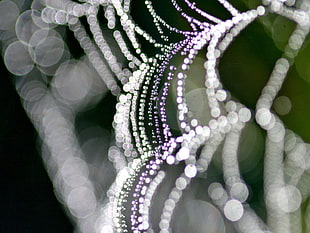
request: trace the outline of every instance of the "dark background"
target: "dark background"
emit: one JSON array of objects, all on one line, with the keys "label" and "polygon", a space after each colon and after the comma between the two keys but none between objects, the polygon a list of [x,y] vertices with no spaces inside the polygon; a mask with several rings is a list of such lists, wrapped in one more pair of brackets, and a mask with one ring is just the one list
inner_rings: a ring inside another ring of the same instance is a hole
[{"label": "dark background", "polygon": [[0,233],[65,233],[74,231],[72,225],[62,208],[61,204],[57,200],[54,194],[51,182],[44,168],[41,157],[38,153],[36,146],[37,135],[21,104],[19,97],[12,83],[14,77],[7,72],[1,58],[0,93],[0,104],[1,108],[0,113]]}]

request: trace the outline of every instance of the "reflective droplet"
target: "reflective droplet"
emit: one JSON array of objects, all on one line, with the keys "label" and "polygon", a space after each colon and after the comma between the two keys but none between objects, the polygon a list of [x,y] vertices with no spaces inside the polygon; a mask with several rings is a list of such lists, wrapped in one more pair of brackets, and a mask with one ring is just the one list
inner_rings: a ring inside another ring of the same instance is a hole
[{"label": "reflective droplet", "polygon": [[190,178],[191,178],[195,177],[197,173],[197,169],[195,165],[191,164],[190,164],[186,166],[184,170],[185,175]]},{"label": "reflective droplet", "polygon": [[241,122],[248,122],[251,118],[251,111],[247,108],[241,108],[239,111],[238,116],[239,114],[239,118]]},{"label": "reflective droplet", "polygon": [[240,201],[234,199],[227,201],[224,207],[224,211],[225,217],[229,220],[234,222],[240,220],[243,215],[244,211],[243,207]]},{"label": "reflective droplet", "polygon": [[186,178],[180,177],[176,180],[176,188],[180,190],[182,190],[186,188],[187,184],[186,180],[184,179]]},{"label": "reflective droplet", "polygon": [[261,126],[265,126],[271,123],[272,118],[271,114],[269,110],[265,108],[262,108],[258,110],[256,114],[256,119],[259,125],[260,124]]},{"label": "reflective droplet", "polygon": [[176,155],[177,160],[181,161],[182,160],[187,160],[185,159],[189,158],[190,153],[188,148],[184,147],[182,147]]},{"label": "reflective droplet", "polygon": [[55,15],[55,22],[59,24],[66,24],[68,20],[68,16],[66,12],[61,10],[59,10]]}]

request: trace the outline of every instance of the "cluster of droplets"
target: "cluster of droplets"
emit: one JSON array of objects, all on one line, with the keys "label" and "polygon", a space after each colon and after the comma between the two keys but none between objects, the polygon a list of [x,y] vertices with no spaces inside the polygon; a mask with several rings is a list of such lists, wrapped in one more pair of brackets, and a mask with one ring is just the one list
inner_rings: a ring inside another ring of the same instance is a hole
[{"label": "cluster of droplets", "polygon": [[[44,143],[43,154],[50,173],[57,191],[82,232],[151,232],[158,231],[162,233],[171,232],[175,209],[196,176],[205,174],[218,148],[222,145],[222,156],[223,184],[214,182],[209,185],[208,192],[210,200],[235,227],[239,232],[289,232],[298,227],[299,218],[295,212],[310,195],[309,182],[304,174],[310,169],[309,146],[293,133],[287,129],[271,108],[290,68],[309,31],[310,4],[306,1],[300,1],[299,7],[295,7],[295,1],[286,0],[266,0],[257,8],[241,13],[228,0],[217,0],[231,15],[230,19],[222,20],[198,8],[194,2],[183,0],[183,9],[176,0],[171,0],[171,5],[188,23],[192,30],[185,31],[167,23],[157,12],[150,0],[145,1],[145,5],[163,42],[157,41],[145,30],[135,23],[131,15],[131,0],[92,0],[79,2],[67,0],[32,1],[31,9],[20,14],[17,5],[11,1],[5,0],[0,3],[0,9],[7,9],[11,14],[5,22],[1,16],[0,29],[6,31],[1,36],[3,43],[5,65],[11,73],[18,76],[31,76],[36,70],[45,79],[31,78],[16,83],[26,110],[39,132]],[[240,173],[238,155],[241,133],[252,117],[251,110],[231,98],[230,93],[223,89],[217,67],[219,60],[235,37],[253,21],[271,11],[296,22],[296,28],[292,34],[282,56],[276,63],[269,80],[257,102],[255,113],[255,119],[259,126],[267,132],[264,174],[264,186],[267,215],[266,223],[247,205],[249,190]],[[91,179],[89,166],[77,139],[74,135],[75,128],[69,122],[84,105],[97,102],[105,91],[103,84],[117,97],[116,112],[113,123],[115,141],[107,151],[109,161],[117,173],[115,180],[106,193],[104,200],[99,199]],[[206,101],[205,124],[193,111],[186,94],[187,84],[198,54],[205,51],[205,61],[200,68],[205,71],[203,97]],[[169,175],[167,167],[177,167],[182,165],[181,173],[175,178],[159,213],[158,227],[154,225],[151,216],[152,206],[157,200],[156,192]],[[83,61],[70,60],[70,54],[62,38],[61,30],[56,29],[57,25],[67,26],[73,33],[86,55]],[[167,114],[167,103],[175,83],[175,92],[171,96],[175,97],[180,136],[173,136]],[[150,57],[143,50],[138,38],[142,38],[160,52]],[[177,42],[170,42],[165,30],[181,35],[183,39]],[[107,23],[103,31],[98,16],[101,6]],[[215,213],[222,222],[221,215],[212,204],[204,207]],[[201,16],[204,21],[191,17],[190,10]],[[86,18],[88,26],[81,22],[82,16]],[[47,76],[53,76],[49,84]],[[278,101],[288,101],[283,98]]]},{"label": "cluster of droplets", "polygon": [[[130,184],[126,183],[126,187],[120,196],[119,203],[120,221],[117,226],[125,227],[119,231],[127,231],[129,227],[126,223],[125,209],[120,209],[127,205],[131,206],[131,212],[130,219],[132,232],[140,232],[150,225],[144,223],[143,212],[138,212],[137,204],[143,205],[145,192],[140,190],[146,173],[140,170],[147,171],[147,167],[153,160],[149,158],[157,157],[157,161],[165,162],[170,165],[185,161],[184,173],[175,181],[175,187],[169,196],[173,197],[166,200],[159,224],[160,232],[168,232],[174,208],[181,197],[183,191],[190,183],[191,179],[195,177],[199,168],[201,172],[206,171],[208,165],[217,146],[213,146],[214,150],[201,157],[196,165],[195,153],[200,146],[212,141],[213,145],[219,145],[223,138],[225,133],[234,132],[227,140],[235,146],[234,151],[236,151],[234,161],[231,167],[235,167],[235,174],[228,172],[227,177],[237,176],[227,182],[232,187],[240,187],[247,189],[240,177],[237,160],[238,138],[244,123],[250,120],[251,116],[250,110],[240,105],[231,111],[229,117],[236,115],[235,119],[230,122],[220,109],[220,102],[226,101],[227,93],[221,87],[216,70],[216,61],[220,56],[220,52],[216,47],[220,39],[234,26],[238,25],[234,32],[234,37],[248,24],[260,15],[264,15],[264,8],[261,6],[256,10],[241,14],[235,14],[230,5],[224,4],[236,16],[228,22],[213,20],[216,25],[204,24],[199,25],[202,30],[194,33],[185,33],[175,30],[186,36],[186,40],[172,46],[167,53],[157,57],[156,62],[153,66],[155,71],[144,77],[139,70],[140,79],[146,84],[141,84],[133,78],[124,87],[128,92],[128,85],[133,86],[138,84],[136,91],[140,90],[140,105],[132,97],[131,115],[136,116],[136,106],[138,106],[138,123],[141,127],[140,131],[136,132],[133,126],[134,135],[138,135],[138,149],[141,157],[134,162],[141,164],[134,169],[130,179]],[[186,74],[199,51],[207,46],[207,61],[204,66],[207,71],[206,80],[206,98],[208,98],[211,115],[211,119],[208,126],[202,126],[197,119],[191,117],[192,115],[186,103],[184,95]],[[184,133],[181,137],[173,138],[166,123],[165,103],[171,80],[177,76],[177,90],[176,97],[180,127]],[[146,2],[151,14],[157,21],[156,25],[160,34],[162,33],[159,22],[169,29],[170,27],[154,11],[149,1]],[[240,205],[243,212],[242,203],[247,199],[243,197],[241,202],[236,199],[225,206],[224,213],[235,208],[236,203]],[[178,54],[184,57],[180,69],[171,64],[170,60]],[[140,142],[149,140],[149,148],[139,148]],[[222,157],[227,161],[232,159],[230,153],[226,152]],[[150,125],[151,135],[146,137],[146,124]],[[161,82],[164,90],[159,95],[158,86]],[[132,182],[136,179],[140,181],[133,186]],[[145,105],[148,105],[147,116],[145,112]],[[236,132],[231,129],[236,127],[240,129]],[[227,48],[226,44],[222,41],[222,47]],[[239,218],[232,221],[238,221],[243,214],[239,214]],[[237,190],[235,196],[238,196],[238,188],[230,189]],[[135,126],[136,119],[131,119]],[[169,70],[166,76],[164,70]],[[231,104],[238,105],[231,100]],[[132,190],[132,197],[128,196]],[[180,149],[176,153],[176,147]],[[147,101],[143,100],[149,96]],[[213,18],[208,15],[208,19]],[[149,91],[149,86],[153,87]],[[175,191],[179,195],[174,195]]]}]

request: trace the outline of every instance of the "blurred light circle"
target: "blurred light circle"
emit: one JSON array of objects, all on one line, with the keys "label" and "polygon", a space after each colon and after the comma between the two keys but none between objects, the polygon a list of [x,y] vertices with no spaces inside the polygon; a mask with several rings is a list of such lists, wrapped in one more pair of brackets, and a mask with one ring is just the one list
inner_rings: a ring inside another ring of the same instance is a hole
[{"label": "blurred light circle", "polygon": [[211,118],[211,114],[210,109],[208,105],[208,101],[207,96],[205,90],[205,88],[197,88],[193,90],[192,90],[185,94],[185,96],[186,102],[190,110],[193,114],[196,119],[203,125],[207,125],[209,121]]},{"label": "blurred light circle", "polygon": [[56,72],[60,65],[61,64],[69,60],[70,60],[71,56],[70,52],[67,47],[65,43],[64,45],[64,50],[62,56],[59,61],[55,64],[50,66],[41,66],[37,65],[38,68],[43,74],[53,76],[51,75],[55,75]]},{"label": "blurred light circle", "polygon": [[[209,196],[213,199],[218,198],[220,196],[222,195],[213,195],[215,194],[214,191],[215,189],[219,189],[219,190],[223,191],[222,185],[220,183],[214,182],[215,183],[211,183],[208,188],[208,192]],[[221,192],[217,194],[221,194],[224,192]]]},{"label": "blurred light circle", "polygon": [[268,132],[268,137],[271,141],[275,142],[279,142],[284,139],[285,135],[285,129],[282,123],[280,123],[276,122],[273,127],[274,128],[271,128]]},{"label": "blurred light circle", "polygon": [[280,96],[276,98],[274,102],[274,108],[277,114],[281,115],[285,115],[289,113],[291,110],[292,106],[291,102],[289,98],[285,96]]},{"label": "blurred light circle", "polygon": [[[43,97],[43,93],[46,93],[47,89],[47,87],[46,83],[47,79],[46,76],[41,73],[37,68],[38,67],[34,67],[27,75],[23,76],[19,76],[15,77],[15,86],[17,91],[22,99],[29,101],[35,101],[40,99]],[[37,89],[36,91],[38,95],[36,97],[29,95],[29,91],[30,93],[32,88]],[[30,99],[27,98],[30,97]]]},{"label": "blurred light circle", "polygon": [[5,1],[0,1],[0,30],[8,30],[12,28],[14,28],[15,23],[19,15],[19,10],[16,4],[11,1],[7,0],[3,0]]},{"label": "blurred light circle", "polygon": [[159,227],[162,229],[168,229],[169,225],[169,224],[168,220],[164,219],[162,219],[159,223]]},{"label": "blurred light circle", "polygon": [[178,201],[182,193],[181,191],[177,189],[173,189],[169,196],[170,198],[176,201]]},{"label": "blurred light circle", "polygon": [[292,32],[295,26],[294,22],[282,16],[277,16],[273,23],[272,28],[272,38],[274,41],[277,48],[283,51],[288,41],[288,39]]},{"label": "blurred light circle", "polygon": [[301,30],[297,30],[296,29],[295,34],[294,34],[290,37],[289,44],[290,47],[295,50],[299,50],[301,47],[303,43],[305,38],[303,32]]},{"label": "blurred light circle", "polygon": [[[41,100],[35,103],[29,101],[25,101],[24,103],[25,109],[32,118],[34,122],[38,122],[42,120],[42,116],[44,111],[46,110],[47,106],[50,106],[51,104],[51,99],[47,96],[49,95],[45,95]],[[39,130],[44,130],[44,127],[40,127]]]},{"label": "blurred light circle", "polygon": [[181,177],[179,177],[176,181],[176,188],[180,190],[184,190],[186,188],[187,184],[187,182],[185,178]]},{"label": "blurred light circle", "polygon": [[57,37],[47,37],[47,38],[37,45],[34,49],[34,61],[39,65],[43,67],[48,67],[53,65],[57,63],[60,59],[63,54],[64,50],[64,44],[63,40]]},{"label": "blurred light circle", "polygon": [[175,157],[171,155],[169,155],[166,159],[167,163],[170,165],[174,164],[175,160]]},{"label": "blurred light circle", "polygon": [[40,13],[37,11],[31,10],[30,10],[23,12],[18,18],[15,27],[16,35],[20,41],[25,42],[23,43],[29,44],[29,42],[33,34],[38,30],[42,28],[48,28],[48,24],[42,21],[40,17]]},{"label": "blurred light circle", "polygon": [[249,193],[249,191],[247,187],[244,183],[238,182],[240,183],[234,183],[231,188],[230,191],[231,196],[236,199],[237,199],[242,202],[245,202],[247,200]]},{"label": "blurred light circle", "polygon": [[310,65],[309,67],[310,59],[309,55],[310,53],[310,44],[308,44],[305,48],[301,50],[295,60],[295,64],[297,71],[301,78],[310,83]]},{"label": "blurred light circle", "polygon": [[175,223],[172,232],[185,233],[193,232],[198,233],[226,233],[224,220],[221,214],[217,208],[210,203],[205,201],[199,200],[192,200],[185,203],[184,209],[183,207],[181,211],[176,212],[174,221]]},{"label": "blurred light circle", "polygon": [[66,12],[61,10],[60,10],[58,11],[57,11],[55,15],[55,19],[56,23],[61,24],[66,24],[68,20],[68,16]]},{"label": "blurred light circle", "polygon": [[195,177],[197,173],[197,169],[195,165],[191,164],[190,164],[186,166],[184,172],[187,177],[191,178]]},{"label": "blurred light circle", "polygon": [[297,138],[294,132],[290,131],[291,130],[286,130],[285,140],[284,149],[286,153],[288,153],[293,150],[297,143]]},{"label": "blurred light circle", "polygon": [[73,12],[72,12],[74,15],[79,17],[83,15],[84,11],[84,7],[82,5],[78,4],[76,4],[73,8]]},{"label": "blurred light circle", "polygon": [[278,208],[287,213],[291,213],[295,211],[300,207],[302,199],[301,193],[300,192],[295,186],[291,185],[287,185],[277,190],[276,196],[276,201]]},{"label": "blurred light circle", "polygon": [[166,207],[170,208],[168,207],[174,208],[176,204],[176,202],[172,199],[167,199],[165,202],[165,207],[168,208]]},{"label": "blurred light circle", "polygon": [[251,118],[251,111],[247,108],[241,108],[238,113],[240,121],[244,122],[248,122]]},{"label": "blurred light circle", "polygon": [[222,205],[223,204],[227,201],[227,195],[224,189],[220,183],[215,182],[209,185],[208,192],[209,196],[212,200],[218,204]]},{"label": "blurred light circle", "polygon": [[241,172],[247,173],[247,177],[253,177],[251,178],[257,179],[257,173],[255,172],[259,172],[258,165],[259,167],[259,162],[262,158],[264,153],[264,137],[259,128],[254,122],[249,122],[245,127],[242,133],[240,140],[238,159]]},{"label": "blurred light circle", "polygon": [[90,215],[95,211],[96,207],[96,198],[93,192],[90,188],[83,186],[81,186],[76,188],[72,189],[67,198],[67,200],[68,206],[72,215],[78,218],[85,218]]},{"label": "blurred light circle", "polygon": [[217,91],[215,95],[218,100],[220,101],[224,101],[227,97],[227,92],[225,90],[221,89]]},{"label": "blurred light circle", "polygon": [[8,46],[5,52],[4,57],[5,64],[7,68],[12,74],[17,75],[25,75],[29,73],[33,68],[34,67],[34,63],[28,51],[28,49],[25,45],[18,41],[15,41]]},{"label": "blurred light circle", "polygon": [[243,215],[244,211],[243,206],[240,201],[236,200],[237,199],[234,199],[227,201],[224,207],[224,211],[225,217],[229,220],[234,222],[240,220]]},{"label": "blurred light circle", "polygon": [[288,157],[295,165],[296,166],[301,169],[305,169],[309,168],[309,164],[310,160],[308,156],[307,156],[309,152],[309,144],[301,143],[297,143],[292,151],[288,153]]},{"label": "blurred light circle", "polygon": [[256,117],[257,123],[261,125],[262,126],[266,126],[271,123],[272,119],[272,116],[269,110],[270,109],[264,108],[259,109],[256,113]]},{"label": "blurred light circle", "polygon": [[36,10],[42,10],[44,7],[46,3],[46,0],[32,0],[31,9]]},{"label": "blurred light circle", "polygon": [[25,0],[11,0],[11,2],[14,2],[16,4],[20,11],[22,11],[24,8]]},{"label": "blurred light circle", "polygon": [[46,95],[47,91],[45,84],[40,81],[36,80],[32,80],[25,83],[19,92],[21,97],[25,100],[30,101],[38,101],[40,100]]},{"label": "blurred light circle", "polygon": [[190,155],[190,152],[188,148],[187,147],[183,147],[177,152],[176,157],[178,161],[179,159],[179,161],[188,159]]},{"label": "blurred light circle", "polygon": [[41,18],[45,23],[49,24],[49,27],[52,28],[56,27],[59,25],[57,24],[56,24],[55,20],[55,16],[57,12],[57,10],[53,8],[45,7],[47,8],[44,8],[41,12]]},{"label": "blurred light circle", "polygon": [[1,30],[0,28],[0,35],[1,45],[2,51],[5,50],[5,49],[8,45],[14,41],[16,41],[16,35],[14,30]]},{"label": "blurred light circle", "polygon": [[34,23],[35,24],[40,28],[49,28],[49,24],[46,23],[42,20],[40,11],[32,9],[31,12],[31,16]]},{"label": "blurred light circle", "polygon": [[114,232],[113,227],[112,225],[104,225],[100,227],[100,232],[103,233],[113,233]]},{"label": "blurred light circle", "polygon": [[75,102],[80,101],[85,98],[90,90],[91,86],[91,79],[89,79],[91,72],[85,63],[77,61],[71,60],[70,61],[63,63],[58,69],[55,76],[54,81],[54,86],[58,94],[66,101],[71,102]]},{"label": "blurred light circle", "polygon": [[237,106],[235,102],[231,100],[229,101],[225,104],[225,108],[226,108],[228,112],[234,112],[236,110]]},{"label": "blurred light circle", "polygon": [[89,173],[88,167],[86,163],[82,159],[78,158],[73,158],[66,160],[61,169],[61,174],[63,178],[67,185],[74,187],[80,186],[86,183]]},{"label": "blurred light circle", "polygon": [[[98,219],[99,215],[95,213],[91,215],[79,222],[79,228],[80,232],[98,232],[98,224],[96,224],[96,222]],[[104,233],[109,233],[107,232],[106,232]]]},{"label": "blurred light circle", "polygon": [[227,116],[228,121],[233,124],[237,123],[237,122],[239,119],[239,117],[237,113],[235,112],[229,112]]},{"label": "blurred light circle", "polygon": [[36,31],[32,34],[32,35],[29,41],[29,45],[32,47],[34,47],[39,44],[46,39],[46,38],[49,34],[51,30],[49,29],[40,29]]}]

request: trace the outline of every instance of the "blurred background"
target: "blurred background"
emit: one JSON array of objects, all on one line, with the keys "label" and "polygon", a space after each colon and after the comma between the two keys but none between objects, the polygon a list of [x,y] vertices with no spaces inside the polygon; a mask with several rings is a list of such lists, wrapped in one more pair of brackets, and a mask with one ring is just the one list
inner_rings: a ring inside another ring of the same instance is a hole
[{"label": "blurred background", "polygon": [[13,77],[6,69],[1,61],[0,96],[1,94],[0,153],[1,160],[0,165],[0,186],[0,204],[1,208],[0,215],[0,233],[12,232],[21,233],[27,232],[32,233],[48,232],[52,233],[61,232],[72,232],[73,228],[71,223],[63,210],[61,205],[57,200],[53,190],[52,184],[43,165],[42,159],[37,147],[37,133],[21,105],[20,99],[12,82]]},{"label": "blurred background", "polygon": [[[70,30],[64,25],[55,26],[52,31],[58,34],[48,44],[57,45],[62,44],[59,60],[35,60],[36,65],[28,71],[17,69],[24,66],[22,59],[13,64],[9,57],[10,52],[14,54],[15,28],[18,28],[19,15],[31,7],[39,10],[39,1],[15,1],[1,0],[0,5],[0,44],[1,52],[0,99],[1,103],[0,124],[0,233],[36,233],[73,232],[73,226],[57,196],[45,168],[41,153],[41,143],[37,132],[22,106],[20,96],[25,103],[40,94],[25,92],[24,80],[33,81],[30,77],[40,77],[46,87],[52,86],[56,90],[54,94],[66,108],[71,108],[70,112],[75,114],[73,124],[79,142],[88,162],[97,174],[90,174],[96,182],[96,191],[104,193],[113,180],[115,172],[112,168],[97,166],[107,160],[107,149],[111,145],[113,116],[115,111],[116,98],[107,89],[89,63]],[[257,100],[277,60],[283,52],[291,34],[295,27],[295,23],[275,14],[268,14],[253,23],[240,34],[225,53],[219,63],[219,71],[224,88],[229,91],[233,99],[237,100],[253,110]],[[310,50],[309,37],[301,49],[273,106],[273,110],[283,121],[286,127],[296,133],[305,142],[310,142],[310,67]],[[239,161],[241,172],[250,189],[249,203],[263,219],[265,215],[262,194],[262,177],[265,133],[252,120],[246,128],[242,136]],[[188,82],[186,97],[198,119],[204,122],[206,101],[201,96],[204,73],[202,66],[205,58],[202,52],[191,70],[193,75]],[[145,7],[142,0],[135,0],[132,6],[132,15],[136,22],[156,38],[161,40]],[[153,2],[156,12],[169,23],[184,30],[190,29],[169,4],[163,8],[161,1]],[[229,14],[215,1],[205,1],[196,1],[198,7],[222,19],[230,18]],[[175,134],[179,132],[173,95],[168,102],[168,119]],[[258,6],[258,0],[231,0],[232,4],[242,12]],[[219,156],[215,156],[211,169],[215,177],[221,176],[221,162]],[[142,49],[150,56],[158,52],[144,42]],[[172,41],[180,40],[180,36],[166,31]],[[199,193],[204,192],[199,180],[195,184]],[[36,54],[50,47],[44,45],[41,49],[34,50]],[[101,173],[104,169],[110,169],[111,176]],[[99,16],[103,29],[106,18]],[[71,63],[63,65],[64,60],[71,60]],[[65,82],[64,77],[76,78]],[[51,82],[52,77],[57,77],[55,82]],[[24,56],[17,52],[14,56]],[[83,74],[91,78],[83,79]],[[308,199],[303,209],[307,207]],[[66,66],[66,70],[59,68]],[[45,62],[51,62],[48,66]],[[62,42],[57,41],[61,38]]]}]

